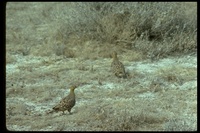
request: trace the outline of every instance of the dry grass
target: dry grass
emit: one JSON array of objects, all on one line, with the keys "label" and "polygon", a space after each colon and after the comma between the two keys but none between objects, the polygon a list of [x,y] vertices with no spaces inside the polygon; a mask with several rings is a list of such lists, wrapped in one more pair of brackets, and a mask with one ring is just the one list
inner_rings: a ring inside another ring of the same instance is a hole
[{"label": "dry grass", "polygon": [[6,55],[6,64],[12,63],[16,62],[16,58],[12,55],[8,53]]},{"label": "dry grass", "polygon": [[189,81],[196,79],[195,77],[197,77],[197,69],[195,68],[189,68],[184,66],[180,66],[176,65],[177,66],[174,66],[163,68],[162,69],[157,71],[156,74],[159,78],[164,80],[168,82],[182,84]]},{"label": "dry grass", "polygon": [[[139,60],[146,58],[158,59],[166,56],[182,52],[187,53],[196,50],[196,45],[197,13],[197,8],[196,3],[176,2],[150,2],[152,3],[144,2],[110,2],[104,3],[100,2],[96,3],[88,2],[78,2],[52,3],[50,2],[45,4],[31,3],[7,3],[6,17],[9,18],[15,17],[15,23],[11,20],[7,18],[7,23],[9,23],[6,28],[6,42],[8,42],[7,50],[14,53],[20,53],[24,55],[32,54],[33,55],[49,56],[55,54],[59,56],[63,55],[68,58],[81,57],[88,59],[95,59],[101,57],[109,57],[108,52],[115,47],[115,50],[121,54],[128,50],[137,51],[138,56],[135,60]],[[15,40],[14,47],[8,45],[13,44],[12,40]],[[33,11],[34,9],[34,14],[30,16],[29,13]],[[85,53],[95,53],[90,55]],[[22,6],[26,4],[26,8]],[[31,25],[27,25],[28,22]]]},{"label": "dry grass", "polygon": [[[93,72],[89,69],[88,60],[80,62],[73,59],[68,59],[68,61],[64,62],[65,59],[59,60],[54,63],[48,65],[50,66],[42,67],[36,72],[33,71],[34,75],[33,77],[28,71],[23,71],[24,75],[21,79],[19,77],[20,73],[16,70],[12,76],[8,73],[7,84],[11,80],[13,85],[6,88],[7,106],[7,125],[9,130],[53,130],[57,131],[61,130],[76,131],[82,130],[87,131],[139,131],[166,130],[195,130],[195,120],[191,122],[185,118],[183,118],[188,124],[192,124],[194,126],[190,128],[177,129],[172,126],[178,126],[173,123],[173,118],[182,119],[182,115],[195,115],[197,112],[196,95],[196,87],[192,88],[185,88],[183,91],[179,85],[179,89],[173,89],[169,87],[175,83],[164,79],[167,74],[172,66],[167,69],[165,68],[155,71],[156,74],[152,74],[153,77],[148,78],[137,69],[139,71],[134,71],[130,70],[134,76],[128,79],[121,80],[113,76],[109,69],[111,60],[100,59],[95,61],[94,65]],[[50,115],[45,114],[45,112],[53,107],[60,99],[66,95],[69,90],[66,88],[75,83],[80,85],[75,91],[77,98],[77,104],[72,110],[72,115],[65,114],[66,119],[63,119],[63,116],[59,116],[60,113],[54,113]],[[188,79],[188,76],[182,76],[185,82],[194,80],[195,76],[195,69],[186,69],[184,70],[190,72],[189,76],[194,77]],[[159,76],[164,78],[152,83],[152,79]],[[40,60],[40,66],[45,66],[46,62]],[[13,117],[18,112],[24,112],[23,114]],[[129,61],[126,66],[131,66]],[[17,104],[10,102],[14,100]],[[15,123],[20,120],[19,124]],[[17,125],[17,127],[13,127],[13,125]],[[82,67],[79,67],[81,62]],[[28,62],[26,66],[29,66]],[[26,83],[24,85],[22,81]]]},{"label": "dry grass", "polygon": [[[84,2],[66,2],[62,3],[56,2],[43,3],[37,2],[24,2],[20,3],[14,2],[9,2],[6,7],[6,126],[8,130],[43,131],[186,131],[197,130],[197,63],[196,59],[197,33],[197,3],[181,2],[170,2],[166,3],[158,2]],[[79,85],[75,92],[77,101],[72,111],[72,116],[67,113],[63,116],[58,113],[46,114],[59,100],[69,93],[68,87],[75,84]],[[110,69],[111,61],[110,55],[113,51],[117,51],[120,61],[124,64],[129,76],[127,79],[120,79],[114,76]]]}]

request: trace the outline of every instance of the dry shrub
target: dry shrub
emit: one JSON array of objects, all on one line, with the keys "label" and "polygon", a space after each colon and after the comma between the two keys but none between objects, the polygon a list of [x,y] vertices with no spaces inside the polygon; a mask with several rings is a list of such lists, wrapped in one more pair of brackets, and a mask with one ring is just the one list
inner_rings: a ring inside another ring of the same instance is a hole
[{"label": "dry shrub", "polygon": [[[145,40],[149,43],[144,43],[143,45],[137,44],[135,48],[145,53],[150,53],[158,58],[162,57],[175,52],[180,52],[182,51],[187,52],[196,49],[196,38],[194,38],[196,33],[195,31],[197,27],[196,14],[192,14],[192,22],[190,16],[186,13],[187,3],[178,3],[174,2],[168,3],[157,2],[151,3],[146,2],[146,3],[130,3],[118,2],[114,3],[110,2],[104,4],[100,2],[95,5],[92,3],[83,3],[78,6],[82,8],[85,6],[86,10],[90,5],[92,10],[97,12],[96,14],[94,13],[91,15],[98,15],[94,17],[96,17],[98,21],[94,24],[97,26],[96,35],[94,30],[91,38],[99,40],[103,42],[115,43],[123,40],[127,41],[127,46],[129,42],[129,50],[137,37],[140,40]],[[92,28],[93,24],[89,26]],[[194,6],[194,12],[196,9]],[[151,44],[151,46],[147,45]],[[83,11],[89,11],[85,10]]]},{"label": "dry shrub", "polygon": [[130,15],[130,13],[123,13],[125,14],[119,13],[110,13],[112,14],[108,14],[103,17],[99,23],[101,24],[101,29],[99,30],[103,32],[98,34],[101,34],[104,40],[101,41],[105,41],[111,43],[117,42],[115,41],[118,40],[123,32],[124,30],[125,25],[126,27],[125,23],[127,19]]},{"label": "dry shrub", "polygon": [[[6,34],[6,41],[10,50],[14,52],[18,51],[22,54],[25,49],[24,55],[32,54],[37,55],[48,56],[52,54],[63,55],[70,58],[83,56],[81,54],[77,55],[83,48],[87,47],[84,52],[88,54],[85,58],[90,58],[89,53],[96,53],[92,51],[97,51],[99,52],[98,56],[103,57],[108,57],[105,51],[105,49],[111,50],[115,47],[120,47],[116,49],[122,50],[126,49],[131,50],[138,50],[148,57],[153,58],[159,58],[167,56],[170,54],[179,53],[187,53],[196,50],[197,46],[197,29],[197,10],[196,3],[181,2],[101,2],[70,2],[58,3],[47,3],[43,4],[35,3],[22,3],[27,6],[24,9],[22,5],[12,3],[8,3],[6,7]],[[87,46],[87,41],[93,41],[103,45]],[[15,21],[10,21],[14,16],[16,17]],[[31,47],[30,53],[26,51],[30,48]],[[30,15],[34,9],[34,14],[30,16]],[[24,44],[28,46],[28,48],[24,48]],[[92,58],[99,58],[92,55]],[[76,47],[80,47],[77,52]],[[23,12],[26,8],[27,12]],[[12,43],[14,39],[16,43]],[[14,47],[9,46],[15,44]],[[98,50],[95,49],[96,46]]]},{"label": "dry shrub", "polygon": [[123,58],[121,59],[128,61],[137,61],[141,60],[145,58],[144,53],[143,55],[141,51],[133,50],[126,50],[122,55]]},{"label": "dry shrub", "polygon": [[[113,44],[117,44],[123,48],[132,49],[134,44],[134,49],[137,49],[148,55],[152,58],[158,58],[167,56],[167,55],[179,52],[187,52],[196,49],[196,38],[194,37],[196,33],[195,31],[197,27],[196,14],[192,14],[192,22],[191,18],[185,10],[187,7],[187,3],[175,3],[177,2],[167,3],[158,2],[150,3],[130,3],[118,2],[114,3],[110,2],[106,3],[95,3],[85,3],[77,4],[80,9],[84,8],[83,13],[91,10],[97,12],[90,14],[96,21],[93,19],[93,23],[90,23],[90,29],[93,29],[93,25],[98,28],[93,30],[88,31],[89,28],[86,26],[84,30],[90,39],[95,40],[93,39],[103,42],[107,42],[111,45]],[[142,44],[140,43],[133,43],[137,40],[139,42],[144,40],[147,41]],[[88,15],[87,12],[83,15]],[[101,48],[105,49],[103,45]],[[196,9],[194,6],[194,12]],[[104,46],[106,47],[111,48],[108,46]]]}]

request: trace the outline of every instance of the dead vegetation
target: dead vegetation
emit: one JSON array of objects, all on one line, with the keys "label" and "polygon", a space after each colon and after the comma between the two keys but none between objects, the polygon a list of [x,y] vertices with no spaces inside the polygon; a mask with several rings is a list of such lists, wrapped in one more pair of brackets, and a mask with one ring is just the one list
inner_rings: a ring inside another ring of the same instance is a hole
[{"label": "dead vegetation", "polygon": [[[147,58],[157,59],[182,52],[187,53],[196,50],[197,28],[197,8],[196,3],[176,2],[155,2],[151,3],[145,2],[99,2],[95,3],[91,2],[75,2],[77,3],[67,2],[63,3],[50,3],[44,6],[36,3],[22,3],[7,3],[7,17],[12,18],[14,12],[16,17],[14,24],[12,20],[7,20],[8,24],[16,26],[7,26],[6,42],[11,42],[7,47],[7,51],[21,53],[25,56],[29,54],[45,56],[49,56],[55,54],[59,56],[63,55],[68,58],[83,57],[86,59],[96,59],[100,57],[107,58],[111,48],[120,53],[125,53],[128,51],[133,51],[137,53],[135,60],[140,60]],[[26,6],[31,13],[33,9],[35,14],[30,16],[27,12],[27,8],[22,8],[22,4],[26,4]],[[13,43],[12,40],[15,40],[15,48],[8,46]],[[32,25],[27,26],[28,22]],[[51,4],[55,5],[51,8]],[[35,10],[36,8],[43,10]],[[16,10],[20,10],[16,13],[15,12]],[[21,26],[24,25],[25,29]],[[38,19],[42,17],[44,19]]]},{"label": "dead vegetation", "polygon": [[[197,3],[191,2],[98,2],[50,2],[46,3],[34,2],[8,2],[6,6],[6,126],[8,130],[22,131],[193,131],[197,130],[197,61],[195,56],[197,48]],[[78,84],[76,91],[77,102],[72,111],[72,115],[59,116],[59,113],[47,114],[45,112],[50,109],[63,97],[68,94],[69,86]],[[127,79],[120,79],[112,75],[110,68],[112,60],[110,55],[113,51],[117,51],[120,61],[122,61],[129,76]]]}]

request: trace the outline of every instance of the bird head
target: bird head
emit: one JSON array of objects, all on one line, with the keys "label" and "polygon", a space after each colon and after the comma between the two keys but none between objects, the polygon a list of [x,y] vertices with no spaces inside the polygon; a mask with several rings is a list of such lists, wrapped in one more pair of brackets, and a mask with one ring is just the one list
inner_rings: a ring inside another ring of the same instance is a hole
[{"label": "bird head", "polygon": [[72,85],[70,88],[71,91],[74,91],[75,88],[77,88],[77,85]]},{"label": "bird head", "polygon": [[117,52],[115,50],[112,54],[112,58],[115,59],[117,58]]}]

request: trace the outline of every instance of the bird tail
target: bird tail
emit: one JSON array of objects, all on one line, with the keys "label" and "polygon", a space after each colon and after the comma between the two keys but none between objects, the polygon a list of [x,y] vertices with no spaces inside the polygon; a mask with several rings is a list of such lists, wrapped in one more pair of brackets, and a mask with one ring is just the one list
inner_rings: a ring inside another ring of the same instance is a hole
[{"label": "bird tail", "polygon": [[47,109],[46,114],[49,114],[55,112],[55,110],[48,110]]},{"label": "bird tail", "polygon": [[54,111],[58,111],[60,107],[58,105],[52,108]]}]

